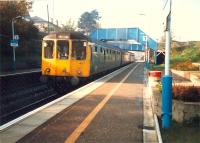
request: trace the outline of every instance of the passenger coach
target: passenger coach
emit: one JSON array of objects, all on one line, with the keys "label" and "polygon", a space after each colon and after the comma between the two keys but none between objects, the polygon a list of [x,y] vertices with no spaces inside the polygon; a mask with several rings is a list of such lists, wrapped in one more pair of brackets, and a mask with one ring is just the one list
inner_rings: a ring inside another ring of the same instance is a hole
[{"label": "passenger coach", "polygon": [[71,82],[74,85],[78,84],[81,78],[87,78],[98,73],[104,72],[134,61],[134,54],[122,51],[120,48],[110,45],[106,44],[103,42],[90,42],[88,38],[81,33],[73,32],[67,33],[55,33],[47,35],[43,38],[42,49],[42,75],[46,78],[52,78],[52,77],[56,80],[61,78]]}]

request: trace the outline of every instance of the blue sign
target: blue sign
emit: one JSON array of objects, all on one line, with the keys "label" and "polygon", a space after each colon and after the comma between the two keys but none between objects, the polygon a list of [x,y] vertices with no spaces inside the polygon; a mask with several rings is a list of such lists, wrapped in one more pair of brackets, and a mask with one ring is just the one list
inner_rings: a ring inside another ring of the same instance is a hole
[{"label": "blue sign", "polygon": [[14,39],[10,41],[10,46],[14,47],[18,47],[18,40]]}]

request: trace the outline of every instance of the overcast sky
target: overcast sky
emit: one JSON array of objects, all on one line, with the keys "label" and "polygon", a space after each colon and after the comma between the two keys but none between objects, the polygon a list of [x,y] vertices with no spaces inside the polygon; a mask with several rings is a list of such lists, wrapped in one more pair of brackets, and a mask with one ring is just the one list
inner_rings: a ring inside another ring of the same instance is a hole
[{"label": "overcast sky", "polygon": [[[100,22],[102,28],[112,27],[113,28],[140,27],[144,31],[151,37],[155,39],[160,39],[163,33],[163,8],[165,0],[34,0],[33,7],[31,11],[31,16],[37,16],[47,19],[47,3],[49,8],[50,17],[54,18],[54,20],[58,20],[60,24],[62,23],[66,23],[70,18],[76,22],[82,13],[96,9],[99,13],[101,17]],[[191,40],[200,40],[200,0],[172,0],[172,29],[173,35],[176,40],[186,41]]]}]

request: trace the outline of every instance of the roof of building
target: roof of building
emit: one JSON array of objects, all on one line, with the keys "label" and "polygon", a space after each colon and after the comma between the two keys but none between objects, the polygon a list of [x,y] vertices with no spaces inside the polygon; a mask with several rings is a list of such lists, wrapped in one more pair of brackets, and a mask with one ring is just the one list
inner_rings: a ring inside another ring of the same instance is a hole
[{"label": "roof of building", "polygon": [[[31,16],[31,20],[35,23],[40,23],[40,24],[44,23],[48,23],[49,22],[48,21],[45,20],[40,17],[36,16],[32,17]],[[58,27],[58,26],[51,22],[50,21],[49,24],[54,26],[57,27]]]}]

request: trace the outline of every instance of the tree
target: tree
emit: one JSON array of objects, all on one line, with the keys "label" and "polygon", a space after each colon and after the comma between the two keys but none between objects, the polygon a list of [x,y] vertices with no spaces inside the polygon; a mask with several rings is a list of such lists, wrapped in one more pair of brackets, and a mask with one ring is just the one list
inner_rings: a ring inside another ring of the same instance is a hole
[{"label": "tree", "polygon": [[100,18],[99,14],[97,10],[93,10],[90,12],[84,12],[79,19],[78,24],[78,28],[79,28],[84,32],[87,34],[88,34],[97,28],[98,28],[98,21],[101,17]]},{"label": "tree", "polygon": [[[0,29],[1,35],[8,36],[12,37],[12,31],[11,27],[12,19],[18,16],[29,16],[29,12],[28,11],[32,6],[32,2],[27,2],[24,0],[20,0],[22,1],[0,1],[0,21],[1,25]],[[16,19],[15,26],[15,30],[19,36],[24,38],[27,39],[34,38],[32,37],[37,37],[38,32],[35,26],[33,26],[33,22],[27,22],[23,20],[19,19]]]},{"label": "tree", "polygon": [[62,26],[61,31],[66,32],[70,32],[78,30],[77,29],[74,23],[74,20],[73,22],[70,18],[66,23],[66,24]]},{"label": "tree", "polygon": [[[32,1],[21,0],[19,1],[0,1],[0,59],[0,73],[2,69],[7,69],[11,68],[13,55],[12,49],[9,44],[11,39],[12,39],[12,29],[11,27],[12,19],[18,17],[16,16],[30,17],[29,14],[29,10],[32,6]],[[33,24],[33,22],[28,22],[23,20],[19,18],[20,19],[15,19],[14,28],[15,26],[15,34],[19,35],[19,48],[17,48],[16,53],[16,57],[19,59],[19,57],[25,61],[23,62],[29,61],[25,58],[29,57],[28,58],[32,56],[31,54],[38,50],[39,45],[35,44],[34,43],[32,39],[39,39],[38,35],[38,30]],[[20,60],[17,60],[17,62],[20,62]]]}]

